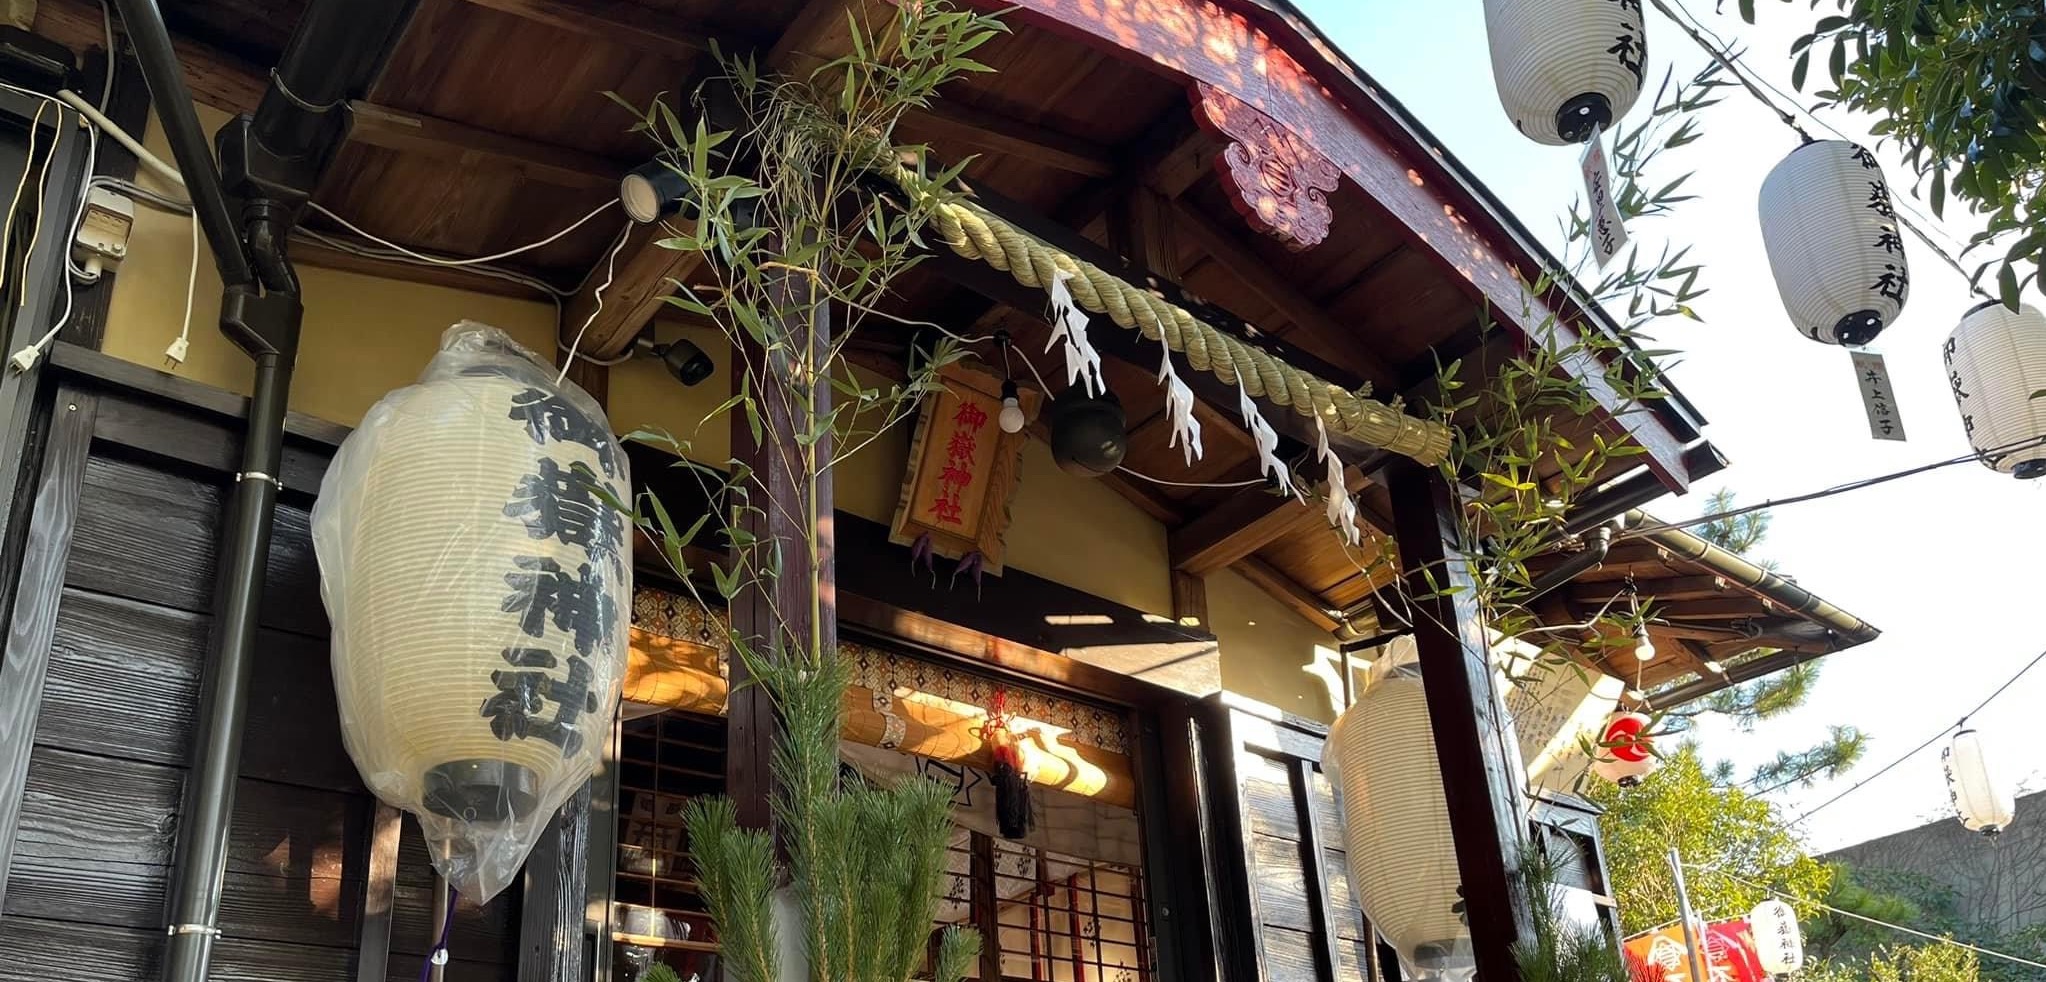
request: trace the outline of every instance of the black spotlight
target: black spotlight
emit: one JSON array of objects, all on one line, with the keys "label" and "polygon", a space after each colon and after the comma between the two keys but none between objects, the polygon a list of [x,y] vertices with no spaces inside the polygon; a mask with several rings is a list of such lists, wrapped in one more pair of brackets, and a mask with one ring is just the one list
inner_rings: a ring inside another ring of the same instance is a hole
[{"label": "black spotlight", "polygon": [[629,218],[640,224],[647,224],[678,212],[688,192],[688,185],[682,173],[664,159],[656,158],[629,171],[620,181],[619,198]]},{"label": "black spotlight", "polygon": [[1101,397],[1088,397],[1083,386],[1076,385],[1066,389],[1050,406],[1050,442],[1055,462],[1064,470],[1077,476],[1097,478],[1108,474],[1122,463],[1128,448],[1125,412],[1112,392],[1105,392]]},{"label": "black spotlight", "polygon": [[686,339],[680,339],[667,343],[656,343],[649,334],[644,334],[635,339],[635,345],[647,354],[660,360],[668,372],[684,386],[693,386],[703,381],[711,375],[715,367],[711,358],[697,345]]}]

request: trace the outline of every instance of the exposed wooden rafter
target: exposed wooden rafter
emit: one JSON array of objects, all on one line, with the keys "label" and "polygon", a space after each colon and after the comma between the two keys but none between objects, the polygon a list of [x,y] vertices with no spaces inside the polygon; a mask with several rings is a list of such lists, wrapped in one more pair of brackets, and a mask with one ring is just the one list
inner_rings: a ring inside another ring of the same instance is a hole
[{"label": "exposed wooden rafter", "polygon": [[[1325,525],[1326,519],[1321,508],[1304,504],[1291,497],[1265,494],[1249,494],[1233,497],[1170,533],[1168,543],[1173,569],[1200,574],[1226,567],[1276,541],[1301,530]],[[1367,483],[1361,468],[1347,468],[1349,491],[1354,493]]]},{"label": "exposed wooden rafter", "polygon": [[947,141],[1090,177],[1111,177],[1117,169],[1108,149],[1054,130],[964,105],[939,101],[927,109],[910,112],[902,124],[911,136]]},{"label": "exposed wooden rafter", "polygon": [[352,121],[349,138],[354,142],[424,156],[464,168],[480,164],[506,167],[529,179],[558,187],[587,190],[614,190],[627,164],[600,156],[537,141],[506,135],[426,114],[389,108],[358,99],[350,102]]},{"label": "exposed wooden rafter", "polygon": [[1325,309],[1279,275],[1272,266],[1207,217],[1183,201],[1174,202],[1176,228],[1249,289],[1280,312],[1297,329],[1327,348],[1355,360],[1365,379],[1382,388],[1397,386],[1399,379],[1392,367],[1371,353],[1367,347],[1358,343],[1361,331],[1338,323]]},{"label": "exposed wooden rafter", "polygon": [[504,12],[555,28],[574,32],[676,60],[684,60],[709,50],[711,38],[695,28],[698,22],[662,13],[643,4],[606,0],[465,0],[474,5]]}]

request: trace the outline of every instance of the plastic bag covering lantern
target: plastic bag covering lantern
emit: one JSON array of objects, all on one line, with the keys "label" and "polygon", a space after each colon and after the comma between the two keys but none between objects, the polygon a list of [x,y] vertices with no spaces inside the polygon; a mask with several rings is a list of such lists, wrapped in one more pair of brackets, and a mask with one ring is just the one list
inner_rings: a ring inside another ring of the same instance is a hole
[{"label": "plastic bag covering lantern", "polygon": [[1846,140],[1808,141],[1783,159],[1764,180],[1759,197],[1760,225],[1766,251],[1779,294],[1794,326],[1807,337],[1824,343],[1857,346],[1869,343],[1900,314],[1909,293],[1909,273],[1889,190],[1877,160],[1864,148]]},{"label": "plastic bag covering lantern", "polygon": [[1980,735],[1972,729],[1962,729],[1942,755],[1946,776],[1953,803],[1965,828],[1991,836],[1999,835],[2014,820],[2014,800],[2007,788],[1996,781],[1987,764]]},{"label": "plastic bag covering lantern", "polygon": [[1749,914],[1748,920],[1755,941],[1757,958],[1762,970],[1769,975],[1788,975],[1800,971],[1804,962],[1801,931],[1793,908],[1783,901],[1773,898],[1762,901]]},{"label": "plastic bag covering lantern", "polygon": [[[2046,397],[2033,398],[2046,389],[2046,317],[2030,305],[2023,305],[2015,312],[1992,300],[1970,310],[1946,342],[1944,355],[1948,377],[1968,439],[1977,452],[1990,451],[2046,437]],[[1995,470],[2028,479],[2046,476],[2046,446],[2034,446],[1995,454],[1984,454],[1984,463]]]},{"label": "plastic bag covering lantern", "polygon": [[627,651],[631,574],[624,518],[604,500],[630,500],[627,463],[600,408],[580,388],[556,384],[556,372],[495,328],[464,321],[449,330],[418,383],[386,394],[344,442],[324,477],[311,522],[332,632],[332,665],[345,745],[368,786],[380,799],[418,816],[437,867],[465,897],[483,903],[512,881],[531,846],[556,810],[592,773],[616,708]]},{"label": "plastic bag covering lantern", "polygon": [[1328,777],[1339,794],[1351,888],[1369,923],[1393,946],[1408,977],[1467,981],[1475,974],[1444,793],[1421,679],[1415,666],[1402,666],[1370,685],[1331,727],[1323,763]]},{"label": "plastic bag covering lantern", "polygon": [[1599,777],[1622,787],[1632,787],[1659,768],[1659,760],[1653,753],[1651,739],[1645,734],[1651,722],[1650,717],[1640,713],[1618,713],[1609,719],[1600,736],[1594,755],[1592,770]]},{"label": "plastic bag covering lantern", "polygon": [[1523,135],[1543,144],[1566,145],[1586,142],[1595,128],[1608,129],[1631,108],[1640,93],[1646,64],[1646,33],[1640,4],[1610,0],[1486,0],[1484,8],[1495,83],[1506,113]]}]

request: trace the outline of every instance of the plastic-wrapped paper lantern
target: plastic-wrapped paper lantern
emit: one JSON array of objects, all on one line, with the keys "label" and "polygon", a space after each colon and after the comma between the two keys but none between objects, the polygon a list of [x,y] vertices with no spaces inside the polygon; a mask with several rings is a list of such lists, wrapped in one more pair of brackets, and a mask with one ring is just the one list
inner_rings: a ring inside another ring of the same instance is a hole
[{"label": "plastic-wrapped paper lantern", "polygon": [[1598,777],[1623,787],[1632,787],[1659,768],[1660,760],[1653,754],[1652,741],[1646,733],[1652,719],[1642,713],[1618,713],[1609,719],[1602,731],[1594,755],[1592,770]]},{"label": "plastic-wrapped paper lantern", "polygon": [[1962,729],[1943,753],[1943,763],[1952,800],[1962,822],[1969,830],[1992,836],[2000,834],[2014,820],[2014,800],[2007,787],[1997,781],[1987,764],[1980,735],[1972,729]]},{"label": "plastic-wrapped paper lantern", "polygon": [[555,384],[556,371],[495,329],[465,321],[449,330],[418,383],[385,395],[341,446],[323,480],[312,523],[332,632],[332,664],[345,744],[369,788],[383,800],[418,816],[439,870],[465,895],[481,903],[509,884],[553,812],[592,774],[615,710],[626,657],[631,588],[629,546],[624,519],[605,499],[630,500],[626,461],[599,406],[576,387]]},{"label": "plastic-wrapped paper lantern", "polygon": [[1758,961],[1764,972],[1771,975],[1787,975],[1800,971],[1804,962],[1801,931],[1793,908],[1783,901],[1771,898],[1763,901],[1752,910],[1748,919],[1755,942]]},{"label": "plastic-wrapped paper lantern", "polygon": [[1909,293],[1909,273],[1889,190],[1877,160],[1865,149],[1847,140],[1808,141],[1781,161],[1766,178],[1760,191],[1759,210],[1763,240],[1778,291],[1793,325],[1808,337],[1824,343],[1857,346],[1869,343],[1900,314]]},{"label": "plastic-wrapped paper lantern", "polygon": [[1340,795],[1350,885],[1370,924],[1395,948],[1408,977],[1469,980],[1475,972],[1460,894],[1460,878],[1423,687],[1416,671],[1409,665],[1372,683],[1332,726],[1324,754],[1324,769]]},{"label": "plastic-wrapped paper lantern", "polygon": [[2046,445],[1992,454],[1987,452],[2046,437],[2046,397],[2034,398],[2035,393],[2046,391],[2046,317],[2030,305],[2023,305],[2015,312],[1993,300],[1971,309],[1945,343],[1944,356],[1949,380],[1970,444],[1984,454],[1984,463],[1997,471],[2028,479],[2046,476]]},{"label": "plastic-wrapped paper lantern", "polygon": [[1646,65],[1646,33],[1640,4],[1607,0],[1486,0],[1484,7],[1495,83],[1506,114],[1524,135],[1542,144],[1563,145],[1585,143],[1595,128],[1608,128],[1627,113],[1640,93]]}]

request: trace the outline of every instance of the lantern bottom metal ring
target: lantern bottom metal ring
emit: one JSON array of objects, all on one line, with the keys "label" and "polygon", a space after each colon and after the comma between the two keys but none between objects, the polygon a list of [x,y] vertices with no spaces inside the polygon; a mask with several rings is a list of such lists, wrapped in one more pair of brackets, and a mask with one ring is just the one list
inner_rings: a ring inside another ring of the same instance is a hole
[{"label": "lantern bottom metal ring", "polygon": [[1603,129],[1612,123],[1611,103],[1605,95],[1593,91],[1578,95],[1565,102],[1558,110],[1555,117],[1555,124],[1558,135],[1570,143],[1582,143],[1588,140],[1595,128]]},{"label": "lantern bottom metal ring", "polygon": [[2035,479],[2046,477],[2046,459],[2033,459],[2018,463],[2013,467],[2012,474],[2019,479]]},{"label": "lantern bottom metal ring", "polygon": [[1859,346],[1871,342],[1885,327],[1882,316],[1873,310],[1859,310],[1842,318],[1835,324],[1834,335],[1836,343],[1851,346]]},{"label": "lantern bottom metal ring", "polygon": [[537,774],[526,767],[506,761],[487,759],[467,759],[441,763],[424,774],[424,804],[434,813],[463,821],[496,822],[526,817],[538,804]]}]

